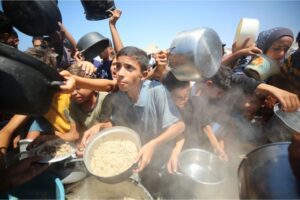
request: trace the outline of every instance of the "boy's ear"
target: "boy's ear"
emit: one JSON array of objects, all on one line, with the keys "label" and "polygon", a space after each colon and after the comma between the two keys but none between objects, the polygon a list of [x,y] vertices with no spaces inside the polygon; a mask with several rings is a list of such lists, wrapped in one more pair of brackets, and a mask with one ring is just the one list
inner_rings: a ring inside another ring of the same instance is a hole
[{"label": "boy's ear", "polygon": [[146,70],[142,72],[142,75],[141,80],[143,80],[147,79],[149,71],[147,70]]}]

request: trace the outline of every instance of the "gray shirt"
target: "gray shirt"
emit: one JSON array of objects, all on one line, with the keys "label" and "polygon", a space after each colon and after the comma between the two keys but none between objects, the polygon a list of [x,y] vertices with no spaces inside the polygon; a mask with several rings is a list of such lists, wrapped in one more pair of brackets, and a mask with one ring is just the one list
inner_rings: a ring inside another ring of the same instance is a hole
[{"label": "gray shirt", "polygon": [[111,120],[114,125],[126,126],[136,131],[140,134],[143,143],[145,143],[152,139],[161,133],[167,128],[178,121],[180,120],[180,115],[169,93],[161,83],[156,81],[152,81],[146,80],[142,84],[139,97],[136,103],[134,103],[131,101],[126,93],[119,91],[110,95],[112,108],[111,111]]}]

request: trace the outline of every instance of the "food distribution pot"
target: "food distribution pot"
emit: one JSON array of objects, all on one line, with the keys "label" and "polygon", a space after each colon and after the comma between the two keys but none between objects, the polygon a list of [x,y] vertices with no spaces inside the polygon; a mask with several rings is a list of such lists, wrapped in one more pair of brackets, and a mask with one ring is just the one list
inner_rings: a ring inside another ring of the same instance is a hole
[{"label": "food distribution pot", "polygon": [[59,30],[58,22],[62,21],[61,13],[57,5],[57,1],[51,0],[42,0],[44,1],[36,0],[25,1],[13,0],[8,1],[4,0],[6,1],[2,1],[2,6],[5,13],[11,19],[14,26],[22,32],[28,35],[33,36],[39,36],[52,34],[54,31]]},{"label": "food distribution pot", "polygon": [[296,179],[293,174],[289,163],[288,156],[288,147],[291,142],[278,142],[261,146],[248,153],[245,157],[241,162],[238,169],[239,193],[241,199],[300,199],[300,183]]},{"label": "food distribution pot", "polygon": [[123,172],[119,174],[114,176],[106,177],[100,176],[94,173],[91,167],[91,161],[94,154],[94,152],[100,144],[106,141],[123,139],[132,141],[136,146],[138,150],[141,148],[141,143],[140,136],[133,130],[129,128],[121,126],[115,126],[113,127],[104,129],[93,136],[89,141],[85,149],[83,157],[85,166],[89,172],[103,182],[112,184],[121,182],[127,179],[131,176],[133,172],[132,171],[135,165],[134,164],[129,168]]},{"label": "food distribution pot", "polygon": [[285,112],[281,110],[279,104],[275,104],[274,109],[273,107],[274,114],[266,126],[266,133],[267,137],[271,142],[290,141],[291,141],[292,136],[295,134],[299,134],[300,132],[300,112],[299,110],[295,112]]},{"label": "food distribution pot", "polygon": [[183,31],[176,35],[172,42],[170,47],[169,60],[169,65],[171,68],[171,70],[177,79],[184,81],[195,81],[200,80],[203,78],[209,78],[213,76],[218,70],[221,64],[222,52],[222,43],[217,33],[213,29],[209,28],[198,28],[188,31]]},{"label": "food distribution pot", "polygon": [[32,115],[42,115],[46,113],[50,106],[53,96],[59,89],[58,85],[63,81],[63,77],[54,69],[40,61],[10,46],[0,43],[0,96],[1,94],[0,103],[0,111],[2,112]]}]

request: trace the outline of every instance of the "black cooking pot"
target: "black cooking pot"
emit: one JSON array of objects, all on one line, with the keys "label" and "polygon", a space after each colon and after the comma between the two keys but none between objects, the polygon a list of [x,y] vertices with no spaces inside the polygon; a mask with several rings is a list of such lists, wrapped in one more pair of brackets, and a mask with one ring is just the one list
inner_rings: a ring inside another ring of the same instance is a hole
[{"label": "black cooking pot", "polygon": [[110,12],[109,14],[108,10],[114,10],[115,8],[114,0],[81,0],[81,2],[85,11],[87,21],[88,20],[94,21],[97,20],[102,20],[110,17]]},{"label": "black cooking pot", "polygon": [[58,22],[62,21],[61,13],[57,5],[57,1],[51,0],[42,0],[44,1],[36,0],[25,1],[13,0],[8,1],[4,0],[6,1],[2,1],[2,6],[4,11],[7,15],[12,21],[13,25],[22,32],[26,34],[31,36],[35,36],[48,35],[59,29]]},{"label": "black cooking pot", "polygon": [[278,142],[261,146],[248,153],[242,161],[239,166],[238,171],[239,191],[240,199],[300,199],[300,183],[294,176],[291,169],[288,156],[288,147],[291,142]]},{"label": "black cooking pot", "polygon": [[109,39],[104,37],[104,36],[97,32],[91,32],[86,34],[80,38],[77,44],[77,47],[80,52],[82,52],[85,57],[86,60],[90,60],[97,56],[104,50],[109,46]]},{"label": "black cooking pot", "polygon": [[42,115],[48,111],[54,93],[58,91],[58,85],[63,81],[63,77],[59,75],[57,71],[40,61],[10,46],[0,43],[0,112],[34,115]]}]

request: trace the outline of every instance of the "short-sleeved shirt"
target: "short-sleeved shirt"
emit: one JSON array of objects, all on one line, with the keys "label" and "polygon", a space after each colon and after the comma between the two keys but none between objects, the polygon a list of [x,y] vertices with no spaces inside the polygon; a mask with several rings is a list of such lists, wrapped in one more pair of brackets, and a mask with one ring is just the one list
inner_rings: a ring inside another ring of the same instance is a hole
[{"label": "short-sleeved shirt", "polygon": [[97,78],[106,79],[112,80],[111,67],[112,61],[110,60],[104,60],[99,63],[96,63],[94,60],[94,64],[97,68],[96,73]]},{"label": "short-sleeved shirt", "polygon": [[140,134],[143,144],[154,138],[164,130],[173,124],[180,120],[180,114],[171,98],[170,94],[167,90],[160,82],[154,81],[145,80],[142,84],[139,97],[136,103],[133,103],[125,92],[119,91],[107,97],[111,98],[111,103],[112,107],[111,112],[111,120],[114,125],[126,126],[136,131]]},{"label": "short-sleeved shirt", "polygon": [[79,133],[82,133],[92,126],[99,122],[100,122],[100,116],[102,104],[104,99],[108,93],[106,92],[98,92],[96,104],[94,108],[94,109],[89,112],[84,112],[76,102],[72,101],[71,100],[70,113],[71,119],[76,123]]}]

